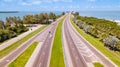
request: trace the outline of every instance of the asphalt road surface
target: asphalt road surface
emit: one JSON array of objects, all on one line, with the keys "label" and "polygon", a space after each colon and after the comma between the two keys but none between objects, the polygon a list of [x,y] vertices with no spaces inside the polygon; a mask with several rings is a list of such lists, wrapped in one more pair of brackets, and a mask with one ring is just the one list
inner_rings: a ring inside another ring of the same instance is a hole
[{"label": "asphalt road surface", "polygon": [[[20,46],[15,50],[8,55],[1,59],[0,62],[0,67],[5,67],[11,62],[17,58],[23,51],[24,53],[24,50],[32,44],[32,42],[38,41],[39,42],[44,42],[44,43],[40,52],[41,54],[41,56],[39,54],[35,63],[35,67],[41,67],[42,66],[43,67],[47,67],[44,65],[47,65],[50,50],[51,46],[50,48],[51,44],[54,34],[55,29],[57,25],[57,24],[61,18],[60,19],[56,21],[44,30],[42,31],[38,34],[27,41]],[[43,63],[42,63],[40,62],[42,61],[38,62],[40,59],[41,58],[42,58],[43,62],[42,60]],[[44,54],[44,58],[42,55]],[[41,53],[42,51],[43,53]],[[40,64],[41,66],[39,66]]]},{"label": "asphalt road surface", "polygon": [[90,66],[93,62],[99,62],[105,66],[106,67],[115,67],[115,64],[113,63],[104,56],[99,52],[98,52],[97,48],[96,50],[93,46],[90,45],[92,44],[89,43],[78,34],[75,30],[76,29],[73,29],[72,25],[70,23],[70,17],[68,16],[65,21],[63,25],[64,25],[64,30],[66,38],[67,43],[69,50],[71,58],[73,65],[73,67],[86,67]]},{"label": "asphalt road surface", "polygon": [[56,21],[55,23],[51,25],[51,28],[49,34],[48,34],[46,39],[41,48],[41,50],[40,50],[38,55],[32,67],[46,67],[50,64],[48,63],[50,58],[49,59],[50,56],[51,48],[54,35],[55,31],[56,28],[59,21]]},{"label": "asphalt road surface", "polygon": [[66,40],[69,50],[71,58],[73,65],[73,67],[87,67],[86,62],[85,64],[84,60],[78,50],[77,47],[76,47],[71,35],[70,30],[69,31],[67,23],[69,19],[69,16],[67,16],[67,17],[64,24],[64,30],[66,38]]},{"label": "asphalt road surface", "polygon": [[[115,67],[115,65],[104,56],[96,49],[82,37],[80,36],[72,26],[70,23],[70,15],[71,14],[67,15],[65,20],[63,24],[63,28],[61,29],[64,29],[63,35],[65,36],[66,44],[63,45],[67,45],[68,50],[69,52],[69,56],[71,60],[73,66],[70,67],[87,67],[94,62],[98,62],[102,63],[105,67]],[[35,59],[35,62],[34,62],[32,67],[48,67],[50,59],[51,52],[53,39],[54,37],[55,31],[57,27],[58,22],[62,19],[62,17],[58,20],[56,21],[50,25],[44,30],[39,33],[35,36],[30,39],[24,43],[15,50],[13,51],[9,54],[0,60],[0,67],[5,67],[11,62],[17,58],[22,52],[24,52],[25,48],[26,50],[28,46],[29,47],[31,43],[37,41],[37,42],[41,42],[43,43],[39,52]]]}]

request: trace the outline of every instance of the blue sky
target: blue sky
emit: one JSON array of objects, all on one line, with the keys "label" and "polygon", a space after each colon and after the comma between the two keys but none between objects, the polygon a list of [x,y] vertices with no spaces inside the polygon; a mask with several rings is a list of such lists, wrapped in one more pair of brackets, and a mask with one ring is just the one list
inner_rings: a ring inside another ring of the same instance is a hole
[{"label": "blue sky", "polygon": [[0,11],[65,11],[69,10],[73,11],[72,10],[76,11],[93,10],[120,10],[120,0],[0,0]]}]

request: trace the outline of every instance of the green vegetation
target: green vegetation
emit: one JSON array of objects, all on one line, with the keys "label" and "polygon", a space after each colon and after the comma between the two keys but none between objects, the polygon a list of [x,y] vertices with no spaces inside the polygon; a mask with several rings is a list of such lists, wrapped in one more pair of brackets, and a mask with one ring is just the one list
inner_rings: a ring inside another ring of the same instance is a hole
[{"label": "green vegetation", "polygon": [[[16,18],[16,20],[14,20],[15,18],[12,18],[11,22],[16,22],[15,24],[11,24],[16,26],[11,26],[9,25],[8,27],[8,23],[4,24],[4,22],[0,20],[0,42],[2,42],[11,38],[15,37],[20,34],[24,32],[29,31],[27,30],[29,29],[22,24],[17,22],[20,21]],[[10,20],[9,19],[9,21],[10,21]]]},{"label": "green vegetation", "polygon": [[29,30],[27,27],[36,26],[35,24],[49,24],[57,18],[57,16],[52,12],[48,13],[50,14],[44,13],[32,15],[27,15],[23,16],[23,19],[22,19],[19,17],[13,16],[15,17],[6,17],[6,21],[4,23],[1,19],[0,22],[0,41],[1,43],[11,38],[15,37],[20,34]]},{"label": "green vegetation", "polygon": [[23,38],[16,42],[12,44],[4,49],[0,51],[0,58],[1,58],[5,56],[10,53],[10,52],[14,50],[23,43],[29,39],[34,36],[42,30],[48,26],[42,26],[42,27],[34,31]]},{"label": "green vegetation", "polygon": [[76,25],[78,25],[80,29],[83,29],[86,33],[91,35],[96,38],[100,38],[100,41],[104,42],[104,45],[110,49],[116,51],[120,51],[120,43],[119,38],[120,40],[120,33],[119,35],[120,31],[120,26],[116,24],[118,23],[114,22],[108,20],[95,18],[93,17],[88,17],[76,16],[76,14],[74,19],[73,17],[73,21],[74,21]]},{"label": "green vegetation", "polygon": [[119,38],[120,38],[120,34],[119,36],[120,30],[120,26],[116,24],[118,23],[111,21],[103,19],[100,19],[92,17],[86,17],[78,16],[77,19],[82,21],[86,24],[88,25],[88,24],[92,26],[98,30],[103,33],[103,32],[107,34],[109,34],[113,36],[115,36]]},{"label": "green vegetation", "polygon": [[117,65],[120,66],[120,59],[119,61],[120,57],[120,53],[118,52],[112,51],[105,47],[104,48],[104,43],[99,40],[101,39],[97,38],[96,38],[90,35],[91,34],[87,34],[83,31],[85,30],[80,29],[71,19],[72,26],[73,25],[78,32],[89,42],[95,47],[99,50],[107,57],[111,60]]},{"label": "green vegetation", "polygon": [[44,13],[32,15],[27,15],[23,17],[23,23],[26,24],[49,24],[50,23],[49,19],[54,19],[52,20],[56,19],[56,15],[52,12],[48,13],[50,14]]},{"label": "green vegetation", "polygon": [[101,63],[97,62],[93,63],[94,67],[104,67]]},{"label": "green vegetation", "polygon": [[53,44],[51,58],[50,63],[50,67],[65,67],[64,60],[63,52],[62,45],[62,36],[61,38],[62,34],[61,33],[62,29],[62,25],[64,18],[63,18],[58,25],[57,29],[56,30],[55,36]]},{"label": "green vegetation", "polygon": [[33,42],[35,43],[31,43],[33,44],[27,48],[23,53],[10,64],[9,63],[9,67],[24,67],[31,55],[38,44],[38,42]]}]

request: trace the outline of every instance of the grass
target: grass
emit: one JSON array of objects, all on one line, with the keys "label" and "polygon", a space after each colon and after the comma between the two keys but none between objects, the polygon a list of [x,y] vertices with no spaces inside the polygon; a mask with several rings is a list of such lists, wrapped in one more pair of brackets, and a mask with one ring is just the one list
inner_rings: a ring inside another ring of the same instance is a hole
[{"label": "grass", "polygon": [[51,57],[50,62],[50,67],[65,67],[64,60],[64,58],[62,46],[62,39],[61,35],[63,34],[61,34],[62,28],[62,24],[64,19],[62,19],[58,25],[57,29],[56,30],[55,36],[53,44]]},{"label": "grass", "polygon": [[87,34],[74,23],[73,23],[72,19],[71,22],[74,27],[79,33],[80,34],[89,42],[96,48],[100,51],[107,57],[111,60],[117,65],[120,67],[120,53],[112,51],[105,47],[104,48],[104,44],[98,40],[101,40],[97,38],[95,38],[92,36],[88,34]]},{"label": "grass", "polygon": [[33,42],[35,43],[31,43],[33,44],[27,48],[23,53],[10,64],[9,63],[9,67],[24,67],[31,55],[38,44],[38,42]]},{"label": "grass", "polygon": [[23,43],[28,40],[28,39],[32,37],[38,33],[45,28],[47,27],[45,26],[43,26],[38,29],[29,34],[23,38],[16,42],[7,47],[2,50],[0,50],[0,58],[2,58],[7,55],[12,51],[16,49],[18,47]]},{"label": "grass", "polygon": [[101,63],[97,62],[93,63],[94,67],[104,67]]}]

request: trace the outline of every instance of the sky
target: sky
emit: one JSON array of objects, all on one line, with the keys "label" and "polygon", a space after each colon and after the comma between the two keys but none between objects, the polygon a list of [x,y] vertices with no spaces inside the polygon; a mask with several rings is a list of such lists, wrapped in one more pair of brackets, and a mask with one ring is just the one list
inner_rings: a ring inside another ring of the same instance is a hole
[{"label": "sky", "polygon": [[88,10],[93,11],[98,10],[98,11],[102,10],[100,11],[109,10],[120,10],[120,0],[0,0],[0,11],[90,11]]}]

